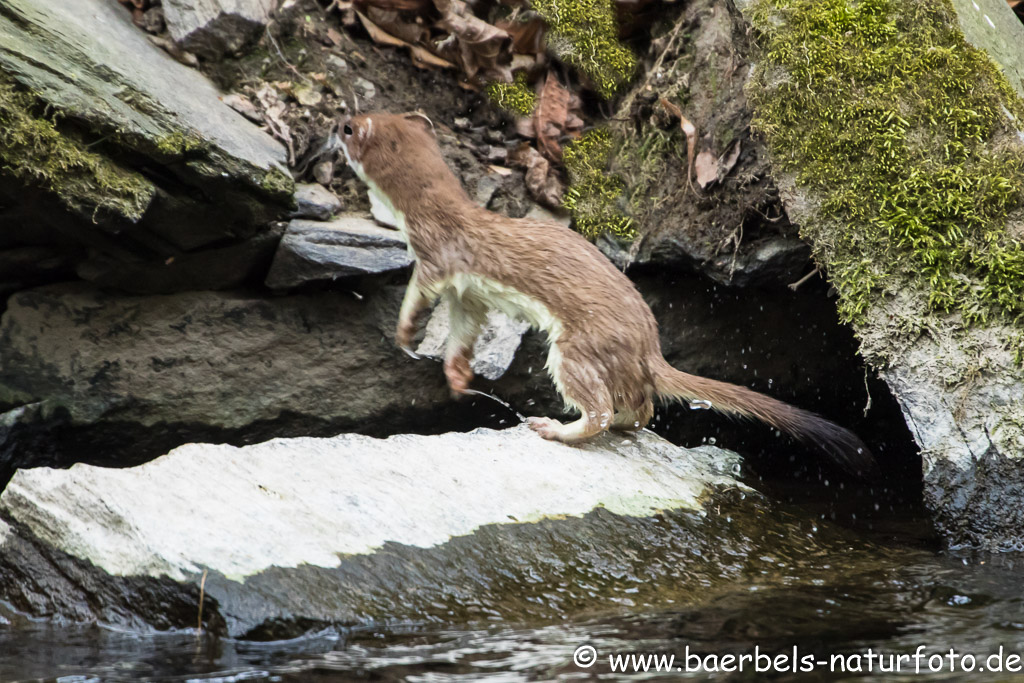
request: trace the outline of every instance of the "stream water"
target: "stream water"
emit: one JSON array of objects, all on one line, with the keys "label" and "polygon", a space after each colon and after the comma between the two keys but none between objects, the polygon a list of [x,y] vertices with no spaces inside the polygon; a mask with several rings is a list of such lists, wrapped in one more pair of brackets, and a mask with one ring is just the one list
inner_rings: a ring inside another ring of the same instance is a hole
[{"label": "stream water", "polygon": [[[30,622],[11,614],[0,625],[0,680],[89,681],[416,681],[667,680],[712,678],[707,671],[686,672],[698,662],[684,655],[789,655],[783,671],[763,672],[767,659],[747,660],[744,672],[714,673],[713,680],[918,680],[917,667],[932,680],[1024,681],[1010,655],[1024,656],[1024,555],[962,555],[939,551],[922,517],[911,505],[877,510],[875,515],[845,511],[820,501],[795,509],[796,515],[818,515],[823,526],[838,527],[837,538],[849,538],[848,552],[835,548],[786,562],[769,581],[736,584],[684,605],[630,606],[614,612],[569,615],[556,623],[478,623],[469,628],[407,623],[323,632],[292,641],[257,643],[198,637],[193,633],[139,635],[95,627],[72,627]],[[675,655],[669,672],[624,673],[614,656],[634,654]],[[799,667],[814,661],[813,671],[793,671],[792,654],[796,645]],[[900,674],[890,673],[900,652],[909,655],[899,661]],[[1004,672],[987,671],[1001,660]],[[923,647],[920,660],[908,657]],[[869,651],[883,656],[868,659]]]}]

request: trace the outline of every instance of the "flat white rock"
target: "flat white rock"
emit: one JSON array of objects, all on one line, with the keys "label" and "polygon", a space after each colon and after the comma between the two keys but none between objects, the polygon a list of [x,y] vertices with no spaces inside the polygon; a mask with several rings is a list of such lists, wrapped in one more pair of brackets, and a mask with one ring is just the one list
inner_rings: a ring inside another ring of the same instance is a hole
[{"label": "flat white rock", "polygon": [[680,449],[648,431],[633,435],[608,434],[580,447],[548,442],[523,426],[503,431],[486,430],[430,436],[399,435],[384,440],[348,434],[330,438],[279,439],[244,447],[190,443],[140,467],[113,469],[78,464],[66,470],[43,468],[18,471],[0,498],[0,512],[23,525],[43,541],[117,576],[167,576],[178,581],[208,568],[238,581],[270,567],[339,566],[341,556],[371,553],[388,541],[429,548],[487,525],[583,515],[601,506],[620,515],[647,516],[661,509],[698,509],[712,486],[742,487],[733,477],[739,456],[716,448]]}]

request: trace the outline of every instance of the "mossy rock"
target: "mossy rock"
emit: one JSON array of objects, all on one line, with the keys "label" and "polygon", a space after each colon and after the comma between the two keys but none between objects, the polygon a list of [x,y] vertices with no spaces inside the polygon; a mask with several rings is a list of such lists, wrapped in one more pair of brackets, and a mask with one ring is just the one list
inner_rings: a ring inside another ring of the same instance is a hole
[{"label": "mossy rock", "polygon": [[54,193],[73,211],[91,214],[110,212],[133,221],[140,220],[156,191],[152,184],[137,173],[125,169],[103,156],[92,151],[80,140],[60,132],[54,120],[46,118],[38,101],[0,71],[0,165],[5,175],[12,176],[19,181],[39,186]]},{"label": "mossy rock", "polygon": [[968,323],[1000,318],[1019,321],[1024,312],[1024,244],[1011,225],[1019,222],[1024,203],[1024,149],[1017,138],[1024,102],[988,54],[965,41],[954,8],[947,2],[920,3],[909,0],[758,0],[748,10],[765,56],[748,90],[756,113],[754,125],[767,141],[777,167],[820,198],[820,212],[836,229],[814,222],[803,225],[803,232],[829,270],[840,295],[840,314],[847,320],[859,320],[877,298],[911,283],[926,290],[931,310],[960,313]]},{"label": "mossy rock", "polygon": [[1024,548],[1020,499],[1024,488],[1024,373],[1020,340],[1024,325],[1024,102],[1021,98],[1021,57],[998,47],[1024,44],[1024,30],[1005,3],[987,0],[921,3],[910,0],[743,0],[761,52],[748,93],[755,108],[755,125],[768,144],[786,207],[839,291],[839,313],[854,325],[864,357],[877,368],[896,397],[922,453],[925,499],[949,545],[1009,549]]}]

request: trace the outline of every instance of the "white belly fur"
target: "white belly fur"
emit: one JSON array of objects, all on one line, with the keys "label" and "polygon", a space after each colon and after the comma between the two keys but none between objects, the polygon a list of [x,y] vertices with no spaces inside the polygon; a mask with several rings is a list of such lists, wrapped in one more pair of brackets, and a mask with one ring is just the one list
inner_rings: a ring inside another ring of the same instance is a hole
[{"label": "white belly fur", "polygon": [[[546,367],[558,390],[570,407],[579,409],[565,394],[561,374],[562,357],[557,344],[563,332],[561,321],[540,301],[516,289],[482,276],[468,273],[458,273],[434,288],[432,293],[439,298],[447,290],[453,290],[459,299],[468,295],[484,303],[488,308],[500,311],[512,318],[524,320],[533,327],[546,333],[549,341],[549,350]],[[341,146],[349,165],[367,186],[371,207],[371,212],[376,220],[396,228],[408,245],[408,239],[404,214],[395,208],[389,199],[371,179],[367,177],[361,164],[351,158],[343,142]],[[410,244],[408,249],[415,259],[416,255]]]},{"label": "white belly fur", "polygon": [[433,293],[439,296],[447,291],[454,292],[457,299],[472,298],[485,304],[487,308],[497,310],[512,318],[526,321],[534,328],[545,332],[548,337],[549,349],[546,367],[559,392],[571,407],[577,407],[565,396],[561,374],[562,359],[558,344],[564,331],[562,323],[541,301],[514,288],[482,276],[468,273],[458,273],[437,286]]}]

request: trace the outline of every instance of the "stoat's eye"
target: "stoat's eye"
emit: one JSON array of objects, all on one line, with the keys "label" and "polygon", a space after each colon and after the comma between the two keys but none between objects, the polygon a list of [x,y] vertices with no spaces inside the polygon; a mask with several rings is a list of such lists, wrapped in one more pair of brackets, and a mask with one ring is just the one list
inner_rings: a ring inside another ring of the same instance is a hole
[{"label": "stoat's eye", "polygon": [[353,130],[350,125],[346,124],[345,124],[343,128],[343,130],[344,134],[348,135],[352,135],[353,134]]}]

